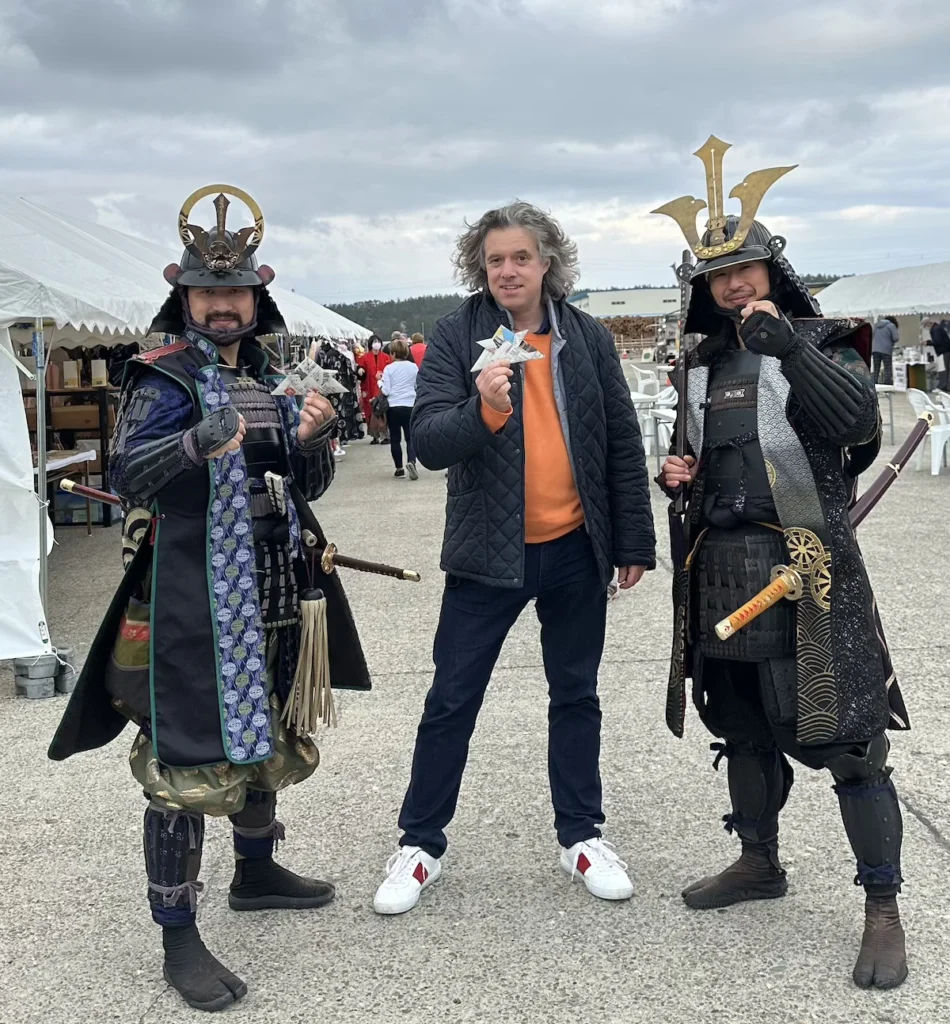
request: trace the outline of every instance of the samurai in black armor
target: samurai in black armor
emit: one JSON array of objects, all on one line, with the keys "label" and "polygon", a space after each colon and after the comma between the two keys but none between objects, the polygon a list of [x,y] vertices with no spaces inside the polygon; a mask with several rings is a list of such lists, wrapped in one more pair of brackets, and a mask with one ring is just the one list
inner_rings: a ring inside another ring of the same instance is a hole
[{"label": "samurai in black armor", "polygon": [[[734,865],[690,884],[681,894],[688,908],[710,911],[743,901],[784,897],[788,884],[779,854],[779,816],[794,781],[791,760],[814,770],[828,769],[856,862],[855,882],[865,889],[866,929],[852,978],[861,987],[896,988],[907,976],[904,935],[896,903],[901,884],[901,812],[889,769],[887,728],[908,729],[907,716],[891,663],[862,557],[849,518],[859,475],[873,463],[881,445],[881,423],[870,369],[870,326],[852,321],[822,318],[818,305],[783,255],[785,243],[754,218],[763,193],[792,167],[756,171],[730,193],[742,202],[741,216],[724,215],[722,157],[729,145],[712,136],[697,154],[706,166],[710,219],[700,239],[694,217],[706,204],[686,196],[655,211],[676,219],[699,262],[679,268],[691,286],[684,333],[699,337],[686,362],[686,438],[674,437],[674,449],[687,454],[669,457],[657,482],[672,497],[686,487],[685,566],[674,587],[674,642],[666,721],[677,736],[683,733],[687,679],[701,720],[717,739],[714,768],[725,758],[732,807],[724,827],[739,838],[742,853]],[[722,640],[715,627],[767,587],[778,566],[794,568],[802,584],[799,600],[779,600]]]},{"label": "samurai in black armor", "polygon": [[[334,898],[332,884],[296,875],[274,861],[274,852],[285,831],[276,817],[277,792],[314,774],[320,758],[312,738],[287,711],[300,662],[303,598],[319,599],[331,644],[322,678],[337,686],[369,689],[365,660],[339,579],[303,558],[303,532],[324,539],[310,506],[333,481],[329,440],[337,420],[330,405],[314,391],[302,401],[274,392],[277,382],[258,336],[287,331],[268,286],[275,272],[253,256],[263,236],[263,219],[253,198],[230,186],[209,186],[188,197],[178,220],[184,256],[164,272],[173,289],[149,331],[180,339],[127,362],[111,456],[115,486],[125,508],[125,574],[104,618],[48,754],[56,760],[108,744],[131,722],[138,726],[129,765],[145,797],[144,844],[148,905],[163,934],[165,980],[194,1008],[219,1011],[244,996],[248,987],[205,948],[195,922],[206,815],[230,818],[236,864],[227,903],[235,911],[317,908]],[[253,227],[228,231],[226,192],[244,201],[254,216]],[[187,220],[197,200],[216,195],[217,226],[207,231]]]}]

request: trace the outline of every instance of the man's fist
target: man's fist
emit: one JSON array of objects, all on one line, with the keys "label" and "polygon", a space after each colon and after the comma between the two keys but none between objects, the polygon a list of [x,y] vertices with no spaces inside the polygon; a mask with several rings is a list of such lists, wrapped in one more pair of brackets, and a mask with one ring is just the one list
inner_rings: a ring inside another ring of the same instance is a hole
[{"label": "man's fist", "polygon": [[743,321],[739,328],[740,337],[747,349],[760,354],[783,358],[788,355],[801,343],[794,333],[793,327],[772,302],[756,300],[742,309],[741,313]]},{"label": "man's fist", "polygon": [[476,387],[484,403],[499,413],[507,413],[512,407],[510,396],[512,371],[509,362],[501,361],[490,365],[481,370],[476,379]]},{"label": "man's fist", "polygon": [[680,484],[691,485],[696,475],[698,469],[694,456],[686,456],[684,460],[676,456],[671,456],[666,459],[661,470],[664,486],[670,491],[675,490]]},{"label": "man's fist", "polygon": [[331,403],[314,390],[310,390],[306,395],[300,413],[300,420],[297,437],[299,442],[304,443],[317,433],[321,427],[336,415]]},{"label": "man's fist", "polygon": [[216,459],[221,457],[227,453],[237,451],[240,447],[246,432],[246,422],[243,416],[239,414],[239,427],[237,432],[227,443],[216,449],[206,456],[206,460]]}]

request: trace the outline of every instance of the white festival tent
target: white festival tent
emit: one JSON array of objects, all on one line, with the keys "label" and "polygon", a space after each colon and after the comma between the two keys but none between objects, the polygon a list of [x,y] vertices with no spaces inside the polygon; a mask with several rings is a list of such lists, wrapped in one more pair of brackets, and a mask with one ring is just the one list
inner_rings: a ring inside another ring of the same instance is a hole
[{"label": "white festival tent", "polygon": [[[121,331],[142,336],[170,289],[161,275],[164,267],[179,260],[182,253],[149,241],[53,212],[23,199],[0,197],[0,323],[22,318],[22,308],[37,289],[44,290],[45,319],[54,321],[58,328],[71,327],[98,332]],[[276,286],[269,287],[292,335],[354,340],[366,340],[372,332],[304,296]],[[70,333],[62,343],[77,344],[77,335]],[[96,339],[96,343],[109,343],[110,337]],[[129,341],[127,336],[112,341]]]},{"label": "white festival tent", "polygon": [[950,312],[950,261],[872,273],[840,279],[818,293],[817,299],[825,316],[850,316],[871,319],[880,316],[926,315]]},{"label": "white festival tent", "polygon": [[[41,655],[51,650],[45,619],[46,559],[52,543],[52,528],[44,507],[39,506],[37,494],[45,494],[46,460],[45,444],[39,444],[37,486],[35,491],[32,458],[17,368],[8,328],[14,324],[32,324],[37,337],[37,435],[42,440],[45,435],[44,371],[49,344],[107,344],[141,338],[170,290],[161,273],[166,264],[179,260],[180,254],[141,239],[55,213],[22,199],[0,196],[0,509],[0,660]],[[364,340],[371,332],[309,299],[278,288],[270,289],[293,335]]]}]

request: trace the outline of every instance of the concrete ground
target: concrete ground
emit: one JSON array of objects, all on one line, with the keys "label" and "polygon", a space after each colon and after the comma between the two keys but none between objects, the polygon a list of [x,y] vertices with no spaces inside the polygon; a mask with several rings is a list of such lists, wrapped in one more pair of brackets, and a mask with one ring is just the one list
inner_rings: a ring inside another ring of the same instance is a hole
[{"label": "concrete ground", "polygon": [[[948,587],[950,473],[907,472],[859,532],[915,729],[895,736],[892,760],[905,811],[904,914],[910,953],[910,979],[895,993],[861,993],[849,980],[862,929],[862,893],[852,885],[854,866],[827,777],[801,769],[783,820],[783,851],[792,883],[787,899],[704,914],[687,911],[678,894],[683,884],[730,861],[738,845],[720,827],[728,806],[725,773],[710,770],[709,738],[691,711],[684,741],[669,735],[663,717],[670,625],[665,508],[656,498],[662,565],[611,605],[601,684],[604,713],[603,772],[611,839],[629,862],[637,893],[630,903],[599,902],[559,872],[545,769],[545,687],[536,623],[527,611],[504,648],[475,737],[442,880],[410,915],[387,920],[372,913],[372,895],[396,841],[396,817],[408,777],[414,734],[431,674],[431,643],[439,609],[444,477],[423,470],[420,481],[394,480],[388,450],[353,443],[318,511],[328,535],[345,551],[419,569],[421,585],[350,573],[344,577],[375,681],[370,695],[340,694],[341,726],[322,740],[323,764],[312,780],[282,795],[279,812],[289,832],[279,858],[292,869],[332,879],[339,888],[334,905],[311,913],[233,914],[225,904],[232,862],[227,822],[209,823],[199,921],[208,946],[247,981],[250,995],[225,1017],[233,1022],[555,1022],[829,1024],[938,1022],[950,1019],[950,976],[946,968],[950,913],[950,723]],[[141,848],[142,797],[126,768],[131,729],[108,748],[53,765],[44,754],[66,700],[15,700],[9,665],[0,669],[0,1021],[4,1024],[161,1024],[200,1019],[161,980],[160,932],[147,915]],[[50,563],[53,636],[85,653],[119,576],[119,533],[62,528]],[[896,400],[898,441],[911,426],[910,413]]]}]

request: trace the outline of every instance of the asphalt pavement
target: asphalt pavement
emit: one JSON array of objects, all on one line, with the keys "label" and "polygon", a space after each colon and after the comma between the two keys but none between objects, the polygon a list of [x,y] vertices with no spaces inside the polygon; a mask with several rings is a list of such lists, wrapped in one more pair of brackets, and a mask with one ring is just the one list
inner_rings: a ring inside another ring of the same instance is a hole
[{"label": "asphalt pavement", "polygon": [[[950,472],[906,471],[859,534],[914,728],[893,738],[892,764],[905,818],[903,910],[911,975],[900,991],[863,993],[849,979],[862,931],[862,896],[828,776],[801,769],[782,820],[782,853],[791,878],[788,898],[708,913],[687,911],[678,895],[683,884],[729,863],[739,845],[720,826],[728,807],[725,773],[712,771],[708,736],[691,710],[683,741],[667,733],[663,713],[670,638],[670,581],[664,503],[655,496],[661,563],[637,588],[611,603],[601,682],[604,723],[602,768],[610,839],[628,862],[636,891],[628,904],[598,902],[559,871],[546,776],[546,699],[537,624],[529,607],[505,644],[476,732],[442,879],[408,916],[381,919],[372,910],[372,895],[397,840],[396,819],[408,777],[415,730],[431,675],[431,648],[442,588],[439,561],[445,494],[444,474],[423,470],[417,482],[393,479],[389,452],[364,441],[352,444],[317,512],[328,535],[343,552],[417,568],[424,578],[418,585],[349,572],[344,577],[375,683],[371,694],[339,694],[340,727],[321,738],[322,764],[313,779],[280,795],[279,814],[288,830],[278,858],[291,869],[335,881],[338,899],[321,911],[234,914],[225,902],[233,864],[227,820],[209,821],[198,922],[208,946],[247,981],[250,994],[222,1018],[234,1022],[567,1022],[715,1024],[907,1024],[950,1020],[950,885],[950,620],[948,594]],[[131,729],[110,746],[55,765],[44,754],[66,700],[15,699],[10,665],[0,666],[0,1021],[4,1024],[160,1024],[203,1019],[162,982],[160,932],[148,915],[141,845],[143,799],[127,768]],[[63,528],[50,563],[53,638],[84,655],[120,575],[119,530]],[[894,401],[898,443],[913,421],[901,398]],[[893,453],[888,443],[877,468]]]}]

